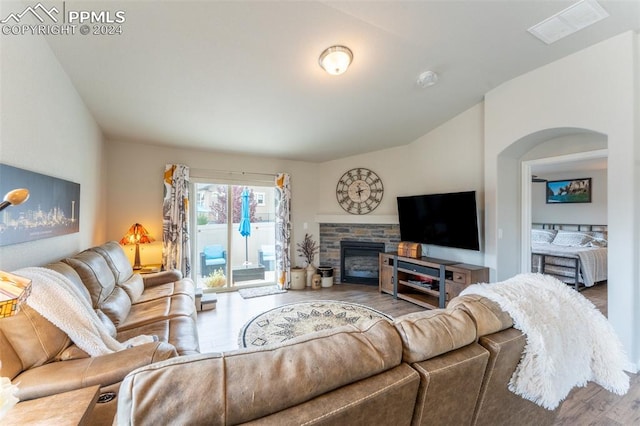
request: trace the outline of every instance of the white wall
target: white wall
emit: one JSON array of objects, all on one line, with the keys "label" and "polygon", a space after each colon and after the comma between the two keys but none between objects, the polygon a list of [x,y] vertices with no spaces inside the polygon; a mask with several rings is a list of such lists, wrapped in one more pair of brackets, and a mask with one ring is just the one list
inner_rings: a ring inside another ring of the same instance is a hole
[{"label": "white wall", "polygon": [[[107,240],[120,240],[132,223],[139,222],[156,238],[156,242],[141,246],[141,261],[146,264],[153,263],[161,263],[162,249],[161,237],[162,233],[162,224],[163,176],[165,164],[176,163],[188,165],[191,169],[208,170],[224,170],[260,173],[271,173],[286,172],[291,175],[292,200],[292,221],[291,256],[294,263],[296,255],[295,244],[303,240],[305,232],[312,234],[317,238],[319,234],[319,227],[314,221],[317,208],[318,165],[313,163],[267,158],[263,157],[234,155],[205,151],[160,147],[125,141],[108,141],[106,145],[108,172],[107,198],[108,202],[107,214],[108,222],[106,236]],[[234,175],[233,179],[242,179],[242,176]],[[260,179],[271,179],[266,176],[260,176]],[[128,254],[132,257],[133,247]],[[256,179],[255,175],[246,177]],[[309,228],[304,229],[305,222]]]},{"label": "white wall", "polygon": [[90,246],[104,241],[106,225],[105,216],[103,141],[101,132],[64,71],[43,39],[35,36],[1,36],[0,40],[1,54],[0,89],[1,93],[0,134],[0,162],[35,172],[79,183],[81,187],[80,206],[80,232],[76,233],[19,244],[0,247],[0,270],[13,270],[26,266],[41,265],[73,254]]},{"label": "white wall", "polygon": [[[608,295],[609,319],[623,342],[633,362],[640,366],[639,304],[638,227],[640,221],[638,177],[639,140],[637,108],[638,36],[631,31],[591,47],[512,80],[485,95],[485,184],[487,188],[497,188],[495,193],[485,192],[487,217],[486,222],[487,264],[492,270],[492,278],[504,279],[520,271],[521,244],[519,235],[520,201],[519,186],[510,182],[519,180],[519,157],[510,148],[522,146],[523,153],[534,144],[530,135],[542,136],[539,132],[553,133],[554,129],[587,129],[608,136],[608,170],[609,278]],[[616,191],[615,185],[625,183],[626,191]]]},{"label": "white wall", "polygon": [[580,224],[590,224],[607,225],[607,170],[583,170],[559,173],[543,174],[539,176],[551,181],[592,177],[592,198],[591,203],[546,204],[546,183],[532,183],[532,202],[531,206],[532,222],[537,223]]},{"label": "white wall", "polygon": [[[330,216],[336,222],[359,223],[360,220],[374,221],[379,216],[383,222],[389,214],[394,217],[397,224],[397,196],[476,190],[480,223],[480,239],[483,240],[482,226],[484,213],[483,156],[483,104],[479,103],[408,145],[404,146],[350,157],[320,164],[318,171],[321,178],[318,188],[318,215]],[[383,200],[378,208],[364,217],[349,214],[342,210],[336,200],[335,191],[338,180],[345,171],[356,167],[367,167],[377,173],[383,182],[384,190]],[[473,264],[484,265],[483,246],[479,252],[424,245],[428,256],[450,259]]]}]

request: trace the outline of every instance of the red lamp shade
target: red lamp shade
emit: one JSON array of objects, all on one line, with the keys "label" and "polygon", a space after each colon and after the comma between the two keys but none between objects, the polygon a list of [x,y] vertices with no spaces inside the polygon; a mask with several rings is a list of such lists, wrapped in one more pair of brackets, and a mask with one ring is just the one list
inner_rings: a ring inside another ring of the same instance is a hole
[{"label": "red lamp shade", "polygon": [[139,248],[139,244],[150,243],[156,240],[152,237],[151,237],[146,229],[140,223],[136,223],[131,226],[125,236],[120,240],[120,244],[126,245],[135,244],[136,246],[135,259],[133,269],[137,270],[142,268],[140,261]]}]

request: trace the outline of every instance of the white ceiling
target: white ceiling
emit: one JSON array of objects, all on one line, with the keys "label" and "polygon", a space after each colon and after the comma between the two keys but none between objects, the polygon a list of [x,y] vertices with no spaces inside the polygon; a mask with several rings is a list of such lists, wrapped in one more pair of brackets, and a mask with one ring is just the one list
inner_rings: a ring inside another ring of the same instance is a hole
[{"label": "white ceiling", "polygon": [[[65,3],[73,9],[123,11],[127,12],[122,35],[102,36],[54,36],[47,38],[52,49],[108,139],[269,156],[309,161],[322,161],[407,144],[482,100],[485,93],[510,79],[627,30],[640,28],[640,1],[599,1],[611,17],[549,46],[527,33],[528,28],[573,3],[565,1],[359,1],[339,2],[317,1],[254,1],[232,2],[210,1],[77,1]],[[318,66],[318,55],[333,43],[346,45],[355,53],[352,67],[342,76],[330,76]],[[438,85],[423,90],[416,85],[416,77],[428,68],[439,73]]]}]

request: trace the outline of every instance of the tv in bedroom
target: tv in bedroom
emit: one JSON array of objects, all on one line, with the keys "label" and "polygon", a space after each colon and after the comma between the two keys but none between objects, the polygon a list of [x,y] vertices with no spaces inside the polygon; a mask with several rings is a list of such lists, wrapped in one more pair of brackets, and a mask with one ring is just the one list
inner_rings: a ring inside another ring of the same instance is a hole
[{"label": "tv in bedroom", "polygon": [[397,202],[400,228],[401,240],[434,245],[479,251],[479,245],[478,220],[475,191],[397,197]]}]

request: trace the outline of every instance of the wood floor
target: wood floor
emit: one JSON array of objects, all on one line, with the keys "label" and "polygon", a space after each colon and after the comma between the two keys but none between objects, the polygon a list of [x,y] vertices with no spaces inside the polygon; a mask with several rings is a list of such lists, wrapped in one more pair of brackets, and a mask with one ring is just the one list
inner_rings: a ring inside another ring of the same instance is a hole
[{"label": "wood floor", "polygon": [[[332,287],[315,290],[301,290],[249,299],[243,299],[237,292],[219,293],[216,309],[198,313],[198,328],[201,352],[220,352],[238,349],[238,335],[243,325],[253,317],[267,310],[285,304],[313,300],[339,300],[366,305],[395,317],[424,309],[403,300],[395,300],[389,295],[379,293],[376,286],[349,284],[339,284]],[[615,395],[592,383],[583,388],[575,388],[563,404],[556,425],[608,425],[615,426],[640,425],[640,374],[631,375],[631,388],[625,396]],[[606,315],[607,311],[606,283],[583,290],[581,293]]]}]

